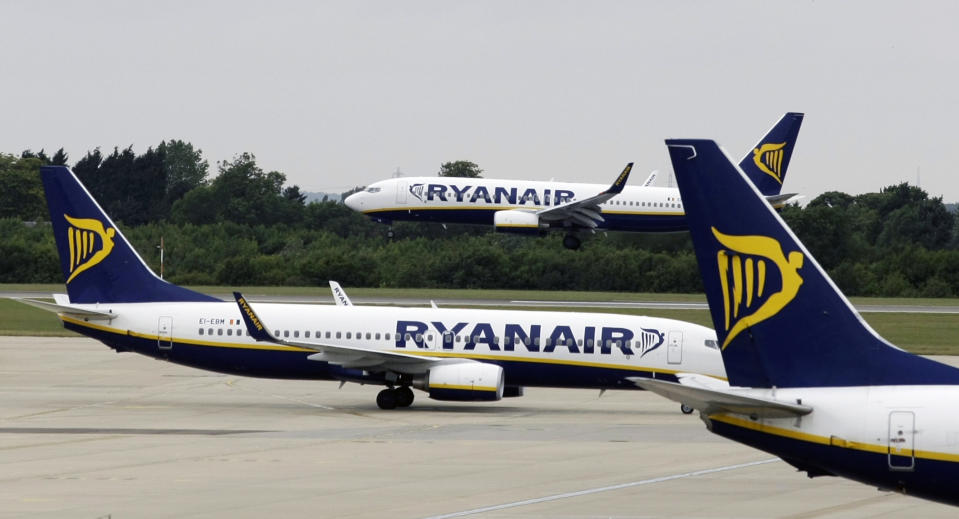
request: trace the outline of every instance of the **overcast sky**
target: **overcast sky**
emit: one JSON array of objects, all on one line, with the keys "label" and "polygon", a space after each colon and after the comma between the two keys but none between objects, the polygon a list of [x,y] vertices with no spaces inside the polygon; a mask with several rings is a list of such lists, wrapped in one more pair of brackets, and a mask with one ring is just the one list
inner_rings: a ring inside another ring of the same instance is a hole
[{"label": "overcast sky", "polygon": [[664,137],[712,137],[738,158],[787,110],[807,113],[785,188],[812,197],[831,190],[862,194],[906,180],[949,202],[959,201],[959,172],[953,155],[959,130],[959,2],[817,1],[680,2],[440,1],[325,2],[299,1],[71,2],[0,0],[0,153],[65,147],[74,162],[90,149],[133,146],[138,154],[168,138],[192,141],[212,164],[248,150],[264,169],[280,171],[305,190],[337,192],[388,177],[398,166],[406,176],[435,174],[442,162],[463,159],[478,163],[489,177],[611,182],[627,161],[636,161],[634,182],[641,182],[651,170],[667,168]]}]

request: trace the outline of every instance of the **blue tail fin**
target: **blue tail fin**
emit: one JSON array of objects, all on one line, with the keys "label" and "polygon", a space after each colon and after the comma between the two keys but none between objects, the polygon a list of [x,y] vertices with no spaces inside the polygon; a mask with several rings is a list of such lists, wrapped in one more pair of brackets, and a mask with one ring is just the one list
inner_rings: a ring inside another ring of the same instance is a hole
[{"label": "blue tail fin", "polygon": [[688,221],[712,316],[730,383],[737,386],[760,387],[803,387],[826,386],[959,384],[959,370],[900,350],[882,339],[866,324],[802,244],[746,177],[712,140],[666,140]]},{"label": "blue tail fin", "polygon": [[804,114],[791,112],[785,114],[778,122],[756,145],[743,159],[738,165],[763,195],[776,195],[780,193],[802,122]]},{"label": "blue tail fin", "polygon": [[71,303],[167,302],[182,301],[219,301],[218,299],[167,283],[156,276],[146,265],[115,225],[69,169],[62,166],[41,167],[42,178],[66,287]]}]

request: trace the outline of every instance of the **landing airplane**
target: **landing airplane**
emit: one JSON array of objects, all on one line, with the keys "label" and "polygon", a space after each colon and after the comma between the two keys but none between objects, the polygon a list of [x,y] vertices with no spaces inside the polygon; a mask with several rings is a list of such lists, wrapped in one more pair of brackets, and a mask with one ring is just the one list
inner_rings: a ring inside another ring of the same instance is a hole
[{"label": "landing airplane", "polygon": [[626,378],[637,375],[673,380],[680,370],[725,377],[714,331],[702,326],[669,319],[590,313],[353,306],[347,298],[337,298],[338,305],[252,303],[240,296],[230,303],[163,281],[151,271],[114,224],[67,167],[43,167],[42,177],[68,294],[55,294],[53,303],[31,299],[22,302],[58,313],[64,327],[95,339],[118,351],[128,351],[210,371],[256,377],[330,380],[387,386],[377,397],[377,404],[383,409],[410,406],[416,387],[438,400],[489,401],[522,394],[524,386],[614,389],[636,389]]},{"label": "landing airplane", "polygon": [[[680,195],[676,188],[651,186],[655,173],[641,186],[627,187],[625,183],[633,166],[630,162],[610,187],[592,184],[473,178],[429,177],[396,178],[377,182],[348,197],[344,202],[349,208],[363,213],[380,222],[390,224],[394,221],[423,221],[493,225],[497,232],[540,234],[548,230],[565,230],[564,247],[576,250],[581,244],[579,233],[598,229],[638,232],[672,232],[686,230],[687,224]],[[803,113],[787,113],[741,161],[740,166],[774,205],[781,205],[795,195],[780,193],[803,118]]]},{"label": "landing airplane", "polygon": [[885,489],[959,506],[959,369],[905,352],[881,338],[863,320],[808,251],[746,177],[712,140],[667,140],[669,151],[690,223],[690,229],[728,376],[728,383],[697,375],[679,375],[679,382],[635,378],[637,385],[697,409],[711,432],[774,454],[810,476],[840,476]]}]

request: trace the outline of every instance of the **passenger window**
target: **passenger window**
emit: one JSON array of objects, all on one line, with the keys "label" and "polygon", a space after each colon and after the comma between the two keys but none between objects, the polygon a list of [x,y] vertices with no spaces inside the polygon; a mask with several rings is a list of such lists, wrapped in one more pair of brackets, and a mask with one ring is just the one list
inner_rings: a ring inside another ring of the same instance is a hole
[{"label": "passenger window", "polygon": [[341,338],[341,332],[339,331],[337,331],[335,335],[336,340]]},{"label": "passenger window", "polygon": [[289,331],[290,330],[285,330],[284,333],[284,337],[287,338],[290,336]]},{"label": "passenger window", "polygon": [[222,336],[223,334],[223,329],[217,329],[217,335]]},{"label": "passenger window", "polygon": [[405,333],[405,341],[407,341],[411,340],[412,336],[410,333]]},{"label": "passenger window", "polygon": [[199,335],[204,335],[204,329],[200,328],[199,331]]},{"label": "passenger window", "polygon": [[366,335],[366,339],[369,340],[370,340],[372,336],[370,332],[367,332]]},{"label": "passenger window", "polygon": [[385,340],[390,340],[391,333],[390,335],[390,333],[385,333]]},{"label": "passenger window", "polygon": [[423,335],[421,333],[417,333],[415,337],[416,337],[416,342],[422,342],[423,339]]},{"label": "passenger window", "polygon": [[[331,339],[331,332],[329,331],[328,330],[325,334],[325,338],[329,339],[330,337]],[[336,337],[339,338],[339,334],[338,331]]]},{"label": "passenger window", "polygon": [[299,331],[297,330],[293,332],[294,339],[299,337]]},{"label": "passenger window", "polygon": [[227,329],[227,334],[228,336],[232,336],[232,334],[233,330],[231,329]]},{"label": "passenger window", "polygon": [[346,339],[351,339],[352,335],[352,332],[346,332]]},{"label": "passenger window", "polygon": [[462,342],[462,336],[457,335],[456,338],[456,342],[458,343]]},{"label": "passenger window", "polygon": [[539,337],[535,337],[533,340],[534,345],[539,346],[540,344],[540,339]]},{"label": "passenger window", "polygon": [[208,331],[208,335],[213,335],[213,333],[214,333],[212,328],[209,328]]},{"label": "passenger window", "polygon": [[375,340],[380,340],[381,336],[381,335],[378,331],[375,335]]},{"label": "passenger window", "polygon": [[433,337],[432,334],[428,334],[427,336],[427,340],[431,342],[433,341]]},{"label": "passenger window", "polygon": [[310,331],[305,331],[304,334],[304,338],[310,338]]},{"label": "passenger window", "polygon": [[545,341],[545,346],[550,346],[552,342],[551,338],[546,338]]},{"label": "passenger window", "polygon": [[527,337],[523,339],[523,343],[527,346],[528,346],[532,343],[531,342],[529,337]]}]

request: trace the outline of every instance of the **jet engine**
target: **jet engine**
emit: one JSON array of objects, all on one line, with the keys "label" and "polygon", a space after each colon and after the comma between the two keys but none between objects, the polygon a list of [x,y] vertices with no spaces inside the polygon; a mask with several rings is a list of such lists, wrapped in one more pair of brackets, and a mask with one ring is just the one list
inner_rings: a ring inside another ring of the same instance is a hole
[{"label": "jet engine", "polygon": [[426,376],[413,382],[413,386],[428,392],[430,398],[438,400],[457,401],[497,401],[503,397],[504,387],[504,371],[499,365],[475,362],[465,363],[442,365],[430,369]]},{"label": "jet engine", "polygon": [[502,210],[494,213],[494,227],[495,231],[500,232],[526,234],[538,234],[545,230],[545,226],[541,225],[538,215],[532,212],[520,210]]}]

